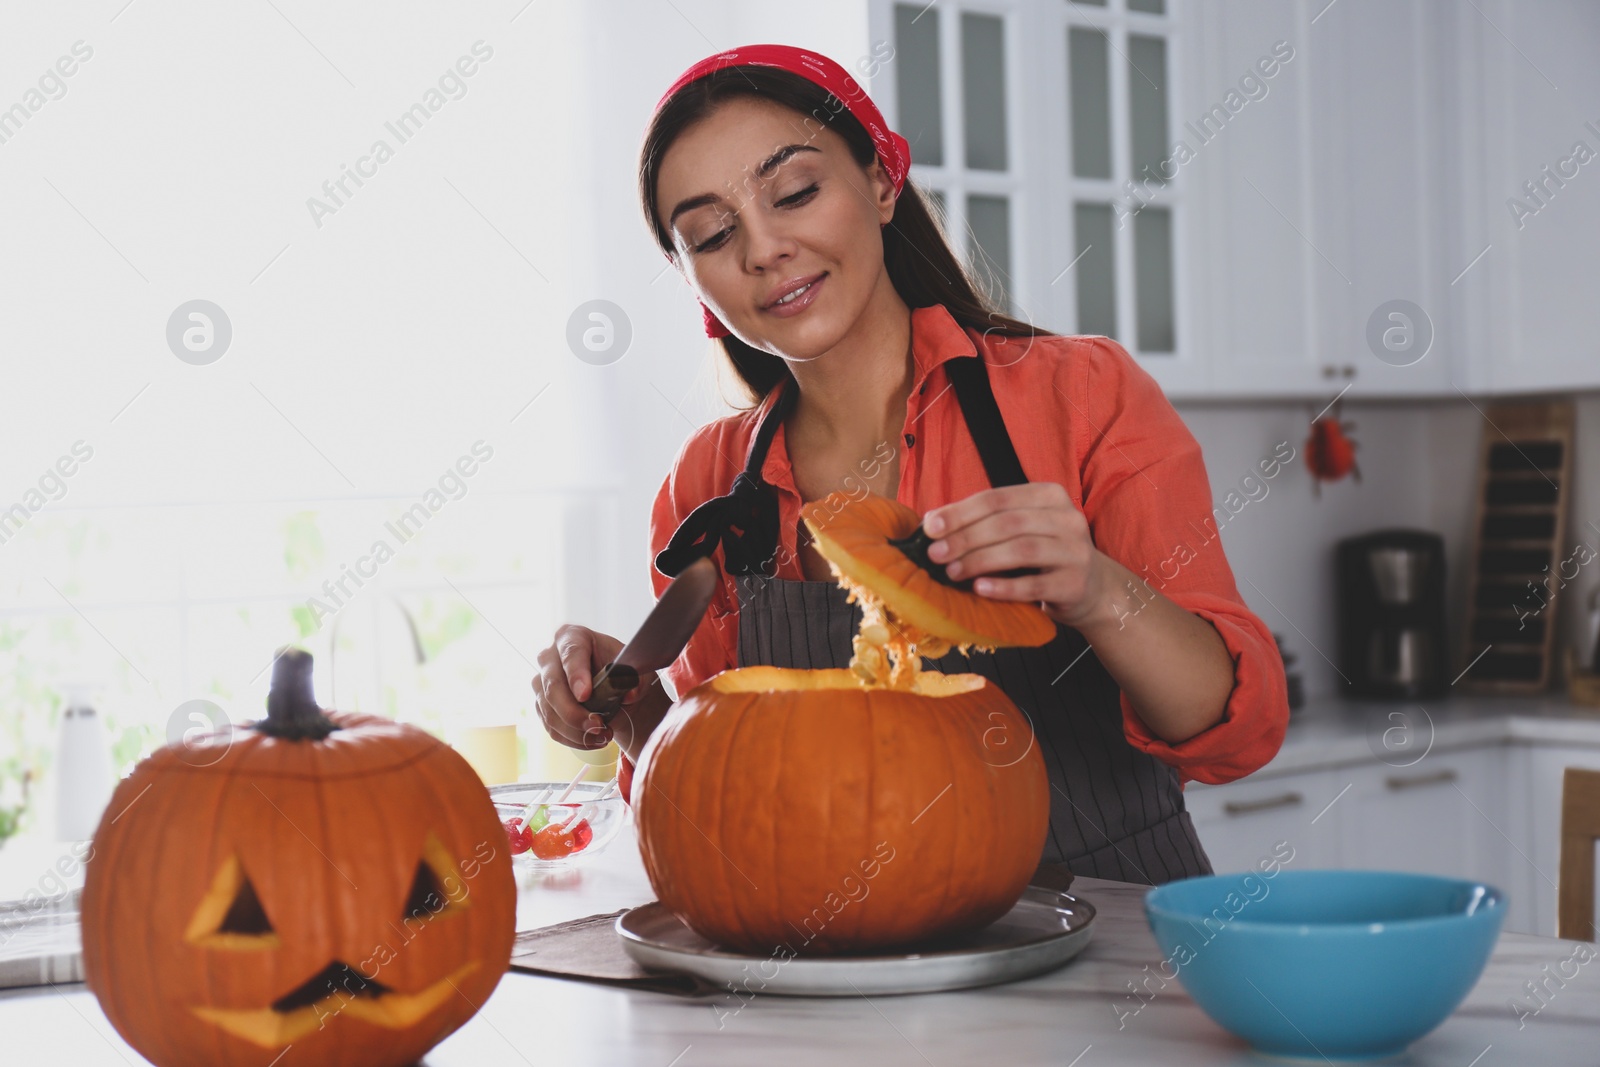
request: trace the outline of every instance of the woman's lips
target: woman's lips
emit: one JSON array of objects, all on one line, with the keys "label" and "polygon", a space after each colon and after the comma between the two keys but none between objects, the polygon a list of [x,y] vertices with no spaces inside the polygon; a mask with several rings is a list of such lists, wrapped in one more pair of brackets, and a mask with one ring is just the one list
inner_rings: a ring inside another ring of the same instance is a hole
[{"label": "woman's lips", "polygon": [[791,317],[800,313],[813,304],[828,275],[823,274],[787,302],[775,304],[764,309],[767,313],[780,318]]}]

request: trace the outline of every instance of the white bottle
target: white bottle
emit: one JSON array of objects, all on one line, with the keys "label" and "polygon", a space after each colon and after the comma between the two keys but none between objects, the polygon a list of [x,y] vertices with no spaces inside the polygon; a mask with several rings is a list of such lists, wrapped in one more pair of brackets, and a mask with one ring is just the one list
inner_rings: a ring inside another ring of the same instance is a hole
[{"label": "white bottle", "polygon": [[89,699],[90,686],[68,685],[66,705],[62,713],[56,759],[57,796],[57,839],[63,841],[81,841],[92,838],[116,784],[111,764],[109,738],[103,722]]}]

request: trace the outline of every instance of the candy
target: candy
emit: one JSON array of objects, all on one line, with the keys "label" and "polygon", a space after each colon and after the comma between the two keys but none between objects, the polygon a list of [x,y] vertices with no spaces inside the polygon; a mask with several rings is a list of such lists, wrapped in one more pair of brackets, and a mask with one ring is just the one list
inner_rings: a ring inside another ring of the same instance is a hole
[{"label": "candy", "polygon": [[509,844],[509,851],[514,855],[526,852],[532,847],[534,838],[533,832],[518,815],[503,820],[503,825],[507,833]]},{"label": "candy", "polygon": [[548,808],[544,805],[530,806],[524,813],[525,824],[531,832],[537,832],[549,823]]},{"label": "candy", "polygon": [[587,819],[580,819],[573,823],[550,823],[532,835],[531,848],[535,856],[541,859],[561,859],[585,848],[593,841],[593,830]]}]

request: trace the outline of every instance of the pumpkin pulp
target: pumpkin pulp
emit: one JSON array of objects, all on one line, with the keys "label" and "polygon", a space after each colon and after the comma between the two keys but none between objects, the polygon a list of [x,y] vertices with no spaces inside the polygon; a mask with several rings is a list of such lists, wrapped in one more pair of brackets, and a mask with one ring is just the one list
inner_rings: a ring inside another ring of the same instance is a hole
[{"label": "pumpkin pulp", "polygon": [[849,671],[866,687],[919,692],[920,657],[938,658],[956,649],[965,654],[974,647],[988,652],[1003,646],[1044,644],[1054,636],[1055,625],[1036,604],[994,600],[951,586],[935,577],[892,541],[905,538],[920,526],[916,512],[897,501],[872,494],[859,499],[836,491],[803,509],[802,516],[837,582],[847,590],[847,602],[861,604],[864,617],[853,640]]}]

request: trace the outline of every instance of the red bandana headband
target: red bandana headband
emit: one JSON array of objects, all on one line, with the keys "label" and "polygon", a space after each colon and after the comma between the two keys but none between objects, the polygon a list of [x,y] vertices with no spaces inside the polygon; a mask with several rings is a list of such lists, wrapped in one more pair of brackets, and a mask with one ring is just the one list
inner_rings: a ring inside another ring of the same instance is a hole
[{"label": "red bandana headband", "polygon": [[[799,75],[827,90],[844,105],[870,135],[879,159],[892,180],[895,196],[901,193],[911,162],[909,144],[903,136],[890,130],[880,111],[850,74],[840,65],[824,56],[787,45],[764,44],[745,46],[703,59],[684,72],[666,92],[656,106],[657,113],[681,89],[690,82],[728,67],[748,65],[776,67]],[[727,336],[731,333],[702,302],[706,335],[715,338]]]}]

